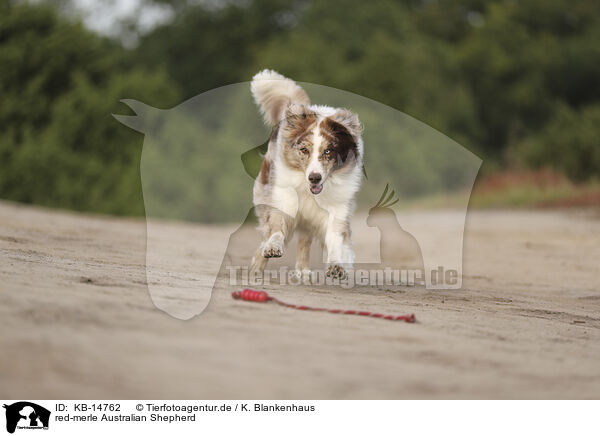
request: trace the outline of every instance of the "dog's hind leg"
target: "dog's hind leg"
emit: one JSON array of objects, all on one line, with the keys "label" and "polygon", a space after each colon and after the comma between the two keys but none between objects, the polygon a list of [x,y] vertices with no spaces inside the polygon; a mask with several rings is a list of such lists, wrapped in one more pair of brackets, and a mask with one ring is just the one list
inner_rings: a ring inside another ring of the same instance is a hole
[{"label": "dog's hind leg", "polygon": [[312,241],[312,235],[308,232],[304,231],[300,231],[299,234],[298,245],[297,258],[295,268],[297,273],[300,274],[310,273],[310,249]]},{"label": "dog's hind leg", "polygon": [[268,258],[266,258],[262,255],[263,251],[262,246],[264,245],[261,243],[257,250],[252,258],[250,270],[251,274],[258,273],[263,273],[268,261]]}]

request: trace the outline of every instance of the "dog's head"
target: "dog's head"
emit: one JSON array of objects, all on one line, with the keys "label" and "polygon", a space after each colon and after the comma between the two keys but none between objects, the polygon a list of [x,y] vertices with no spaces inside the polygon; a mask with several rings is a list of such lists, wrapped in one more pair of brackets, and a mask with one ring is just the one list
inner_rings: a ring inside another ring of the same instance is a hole
[{"label": "dog's head", "polygon": [[336,109],[314,110],[307,106],[298,104],[292,104],[286,109],[285,116],[280,125],[283,159],[289,167],[304,172],[307,186],[312,194],[317,195],[322,192],[325,181],[336,172],[348,171],[356,166],[360,156],[359,144],[361,132],[361,126],[357,115],[347,109]]}]

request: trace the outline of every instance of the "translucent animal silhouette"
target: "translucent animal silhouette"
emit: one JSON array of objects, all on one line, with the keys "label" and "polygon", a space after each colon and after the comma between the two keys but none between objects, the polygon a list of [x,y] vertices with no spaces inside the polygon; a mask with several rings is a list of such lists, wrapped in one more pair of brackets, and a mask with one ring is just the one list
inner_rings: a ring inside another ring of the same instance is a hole
[{"label": "translucent animal silhouette", "polygon": [[[120,122],[145,135],[140,168],[147,227],[146,244],[146,275],[149,292],[156,307],[179,319],[188,319],[202,312],[208,305],[219,274],[226,260],[238,264],[253,256],[259,234],[247,232],[248,238],[255,238],[248,251],[228,250],[231,241],[235,245],[235,231],[247,219],[252,208],[253,176],[244,171],[245,166],[253,172],[260,157],[251,153],[242,164],[239,156],[253,149],[259,150],[269,136],[250,94],[250,82],[225,86],[203,93],[171,109],[161,110],[133,100],[122,100],[136,115],[114,115]],[[470,192],[482,160],[441,133],[408,115],[372,100],[338,89],[307,83],[299,83],[316,103],[348,108],[358,113],[365,128],[365,166],[376,161],[378,171],[369,171],[369,184],[364,185],[357,199],[359,209],[372,204],[374,194],[387,180],[395,187],[422,196],[452,193],[456,199],[454,209],[443,214],[422,214],[420,223],[393,220],[389,204],[371,209],[370,228],[362,219],[352,223],[352,233],[374,235],[380,230],[380,238],[369,238],[370,249],[363,252],[380,253],[383,262],[404,262],[399,256],[420,245],[428,288],[448,288],[447,284],[437,285],[428,279],[429,273],[440,266],[457,271],[459,279],[449,287],[461,288],[463,234]],[[221,223],[213,228],[179,225],[176,232],[166,219],[179,221]],[[377,260],[356,251],[356,263],[372,263]],[[321,260],[318,244],[313,244],[311,258],[318,264]],[[217,168],[225,177],[213,181],[210,169]],[[231,192],[240,193],[233,202]],[[275,268],[280,265],[279,260],[271,265]],[[247,244],[238,244],[240,250]],[[397,252],[399,246],[407,248]]]},{"label": "translucent animal silhouette", "polygon": [[378,227],[380,234],[380,253],[381,265],[387,267],[392,267],[396,269],[414,269],[423,270],[423,260],[420,245],[414,236],[403,229],[398,221],[395,213],[390,207],[399,202],[399,198],[394,199],[395,193],[394,189],[388,194],[389,184],[386,184],[385,188],[377,204],[369,210],[369,214],[367,220],[367,225],[371,227]]}]

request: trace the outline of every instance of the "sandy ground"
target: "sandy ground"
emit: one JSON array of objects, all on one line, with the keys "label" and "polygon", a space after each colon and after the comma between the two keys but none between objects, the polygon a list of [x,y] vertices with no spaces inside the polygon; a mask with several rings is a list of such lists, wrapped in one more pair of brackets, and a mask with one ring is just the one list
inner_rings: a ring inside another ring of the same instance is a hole
[{"label": "sandy ground", "polygon": [[[273,305],[261,305],[231,300],[230,289],[217,290],[204,314],[189,321],[179,321],[156,309],[149,298],[145,270],[145,224],[143,220],[97,217],[0,202],[0,398],[198,398],[213,399],[240,398],[600,398],[600,288],[597,274],[600,255],[600,214],[597,210],[575,211],[471,211],[465,234],[463,290],[429,291],[417,287],[394,290],[363,288],[349,290],[305,287],[270,288],[285,300],[313,305],[362,309],[393,313],[415,313],[419,322],[413,325],[366,318],[294,311]],[[201,242],[188,256],[202,260],[214,238],[228,237],[231,228],[165,223],[165,231],[174,236],[191,231]],[[185,260],[165,258],[169,275],[185,269]]]}]

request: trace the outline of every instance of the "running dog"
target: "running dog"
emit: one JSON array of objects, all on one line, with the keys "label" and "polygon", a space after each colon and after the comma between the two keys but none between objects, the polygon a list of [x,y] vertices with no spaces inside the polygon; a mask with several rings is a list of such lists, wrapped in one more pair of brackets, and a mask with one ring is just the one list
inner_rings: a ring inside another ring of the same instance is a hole
[{"label": "running dog", "polygon": [[296,231],[299,236],[296,272],[301,275],[310,273],[309,253],[312,240],[316,238],[327,251],[327,275],[332,278],[342,279],[346,277],[346,270],[353,267],[354,257],[351,242],[350,222],[355,206],[355,198],[362,180],[363,150],[362,129],[357,115],[349,110],[321,105],[312,105],[306,92],[293,81],[272,70],[264,70],[255,75],[251,83],[251,92],[267,124],[273,128],[266,153],[253,190],[253,200],[259,223],[258,229],[262,236],[262,241],[252,260],[251,271],[263,272],[269,258],[281,257],[287,243]]}]

